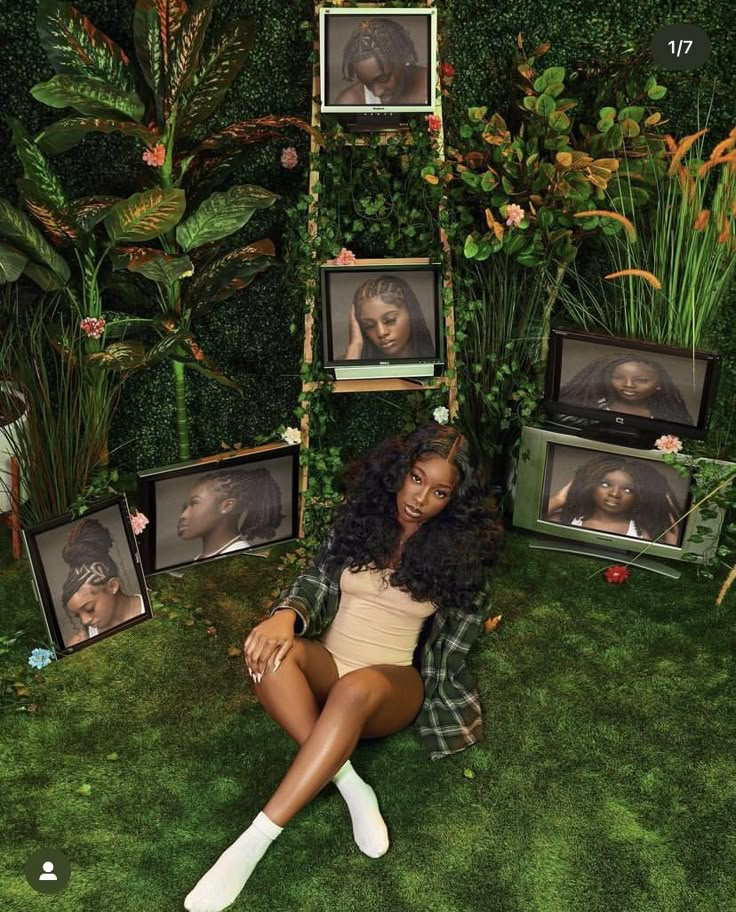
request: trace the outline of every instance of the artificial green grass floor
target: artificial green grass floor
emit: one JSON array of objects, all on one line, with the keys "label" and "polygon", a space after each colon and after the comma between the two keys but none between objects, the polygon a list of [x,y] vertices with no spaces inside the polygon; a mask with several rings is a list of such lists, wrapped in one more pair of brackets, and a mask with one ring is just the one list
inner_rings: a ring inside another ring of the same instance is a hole
[{"label": "artificial green grass floor", "polygon": [[[495,573],[496,606],[505,616],[497,632],[482,637],[469,659],[481,691],[486,737],[479,746],[432,763],[411,728],[382,741],[360,744],[353,758],[357,771],[376,788],[393,844],[383,859],[368,859],[353,844],[347,808],[332,785],[294,818],[258,866],[232,910],[443,912],[478,910],[508,912],[722,912],[735,908],[736,841],[732,824],[736,794],[733,594],[720,611],[712,607],[718,585],[699,580],[690,566],[678,582],[636,570],[625,586],[608,585],[598,573],[603,562],[529,551],[527,536],[511,532],[502,564]],[[264,806],[297,749],[257,703],[239,658],[227,655],[263,613],[263,601],[273,587],[280,548],[267,559],[239,555],[187,571],[182,579],[159,575],[148,582],[166,606],[147,622],[51,665],[29,681],[37,712],[30,714],[7,702],[0,713],[0,909],[4,912],[98,912],[174,912],[194,883]],[[0,666],[3,677],[14,681],[33,646],[46,645],[25,562],[8,566],[4,532],[0,581],[1,632],[28,631]],[[21,872],[26,858],[39,847],[58,847],[73,859],[72,880],[65,891],[52,897],[34,893]]]}]

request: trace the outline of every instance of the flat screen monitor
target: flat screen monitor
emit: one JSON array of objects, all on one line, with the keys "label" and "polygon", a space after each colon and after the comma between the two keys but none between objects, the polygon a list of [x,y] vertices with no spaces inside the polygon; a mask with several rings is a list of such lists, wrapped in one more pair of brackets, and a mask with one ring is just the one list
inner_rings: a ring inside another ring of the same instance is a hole
[{"label": "flat screen monitor", "polygon": [[[524,427],[522,433],[514,496],[513,522],[516,526],[558,538],[633,551],[647,550],[647,555],[699,562],[716,550],[724,513],[718,508],[715,516],[706,516],[699,508],[685,516],[691,506],[692,473],[680,475],[675,467],[664,462],[660,451],[640,450],[534,427]],[[729,463],[705,460],[724,467],[724,473],[735,468]]]},{"label": "flat screen monitor", "polygon": [[607,424],[644,430],[656,434],[673,434],[684,437],[703,438],[707,430],[709,413],[715,393],[719,358],[717,354],[577,331],[552,330],[545,390],[544,408],[550,412],[585,417]]},{"label": "flat screen monitor", "polygon": [[403,112],[432,113],[435,105],[436,39],[437,10],[433,8],[320,8],[320,79],[322,112],[334,114],[398,113]]},{"label": "flat screen monitor", "polygon": [[323,348],[324,367],[335,371],[336,379],[393,378],[432,377],[443,363],[444,345],[441,316],[441,264],[416,263],[400,258],[381,260],[358,261],[352,266],[323,265],[321,269]]}]

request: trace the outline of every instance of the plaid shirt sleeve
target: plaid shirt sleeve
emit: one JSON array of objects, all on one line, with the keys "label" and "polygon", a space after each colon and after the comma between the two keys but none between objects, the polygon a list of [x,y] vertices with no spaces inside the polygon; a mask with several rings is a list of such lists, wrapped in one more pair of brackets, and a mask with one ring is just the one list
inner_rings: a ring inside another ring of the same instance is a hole
[{"label": "plaid shirt sleeve", "polygon": [[294,632],[299,636],[317,637],[332,620],[336,611],[339,595],[339,577],[330,577],[326,568],[326,563],[332,538],[332,531],[326,542],[312,560],[305,571],[298,577],[291,586],[281,592],[270,612],[270,617],[281,608],[290,608],[295,611],[301,622],[300,629]]},{"label": "plaid shirt sleeve", "polygon": [[483,738],[482,721],[479,693],[465,663],[468,652],[483,630],[483,623],[492,608],[487,584],[476,598],[470,613],[454,609],[446,612],[439,610],[434,617],[432,630],[423,648],[421,669],[425,687],[425,698],[414,725],[433,760],[465,749]]}]

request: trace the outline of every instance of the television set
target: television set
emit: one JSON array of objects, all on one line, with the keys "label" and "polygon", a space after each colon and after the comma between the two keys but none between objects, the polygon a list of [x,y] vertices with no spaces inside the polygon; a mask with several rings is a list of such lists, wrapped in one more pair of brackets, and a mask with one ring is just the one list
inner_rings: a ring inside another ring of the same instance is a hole
[{"label": "television set", "polygon": [[[691,505],[692,473],[680,474],[674,466],[664,462],[659,450],[641,450],[535,427],[524,427],[522,431],[514,494],[513,525],[564,541],[538,541],[531,546],[596,556],[611,560],[627,560],[625,552],[646,552],[646,557],[637,558],[637,565],[678,579],[678,569],[647,559],[653,557],[700,562],[715,552],[723,520],[723,511],[712,507],[714,515],[700,507],[688,515]],[[736,467],[726,462],[706,460],[723,467],[724,473]],[[685,462],[678,454],[675,460]]]},{"label": "television set", "polygon": [[256,553],[263,548],[298,537],[298,516],[299,446],[274,443],[193,461],[138,472],[137,506],[150,522],[141,535],[140,549],[145,573],[151,575],[238,554]]},{"label": "television set", "polygon": [[387,258],[372,260],[358,260],[351,266],[323,264],[321,270],[323,363],[325,368],[334,370],[336,379],[405,378],[432,378],[444,362],[444,337],[442,317],[441,265],[417,258]]},{"label": "television set", "polygon": [[[320,12],[320,97],[321,111],[326,114],[351,115],[352,122],[363,126],[370,129],[372,118],[395,115],[395,122],[403,122],[410,113],[433,113],[435,106],[437,22],[437,10],[433,8],[353,7],[321,7]],[[384,126],[393,126],[394,122],[389,121]]]},{"label": "television set", "polygon": [[718,354],[586,332],[555,329],[551,332],[544,400],[544,407],[548,412],[593,419],[606,437],[614,430],[623,441],[629,434],[636,446],[637,439],[650,445],[659,435],[672,434],[682,437],[703,438],[707,431],[709,415],[716,389],[719,361]]}]

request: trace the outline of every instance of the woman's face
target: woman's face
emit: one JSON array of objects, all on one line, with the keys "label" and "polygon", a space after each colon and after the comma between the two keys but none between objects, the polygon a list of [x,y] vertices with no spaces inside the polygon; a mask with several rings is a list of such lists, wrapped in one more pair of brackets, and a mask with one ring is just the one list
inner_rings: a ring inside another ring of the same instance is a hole
[{"label": "woman's face", "polygon": [[385,104],[396,104],[400,102],[405,83],[405,67],[397,66],[385,72],[375,57],[370,57],[353,64],[353,70],[356,78]]},{"label": "woman's face", "polygon": [[232,509],[235,501],[231,498],[223,498],[215,493],[207,482],[200,482],[192,488],[183,506],[177,525],[177,533],[184,541],[203,537],[211,532],[216,525],[222,522]]},{"label": "woman's face", "polygon": [[628,361],[616,366],[611,375],[611,383],[619,400],[632,402],[643,401],[651,397],[656,390],[659,382],[657,371],[650,366],[638,361]]},{"label": "woman's face", "polygon": [[408,531],[422,525],[446,508],[457,480],[457,471],[450,463],[438,456],[431,456],[416,461],[405,477],[403,484],[397,493],[396,498],[399,523]]},{"label": "woman's face", "polygon": [[593,495],[594,503],[597,509],[603,512],[611,514],[626,514],[632,510],[636,499],[636,492],[632,476],[624,470],[615,470],[605,474],[600,482],[596,485]]},{"label": "woman's face", "polygon": [[366,337],[382,352],[391,357],[399,357],[409,347],[411,336],[411,323],[408,311],[406,308],[387,302],[380,296],[364,299],[359,307],[360,312],[359,323]]},{"label": "woman's face", "polygon": [[120,580],[114,577],[101,585],[92,585],[85,583],[69,600],[67,604],[68,611],[80,620],[82,624],[86,627],[91,625],[99,629],[109,626],[113,617],[117,593],[120,587]]}]

